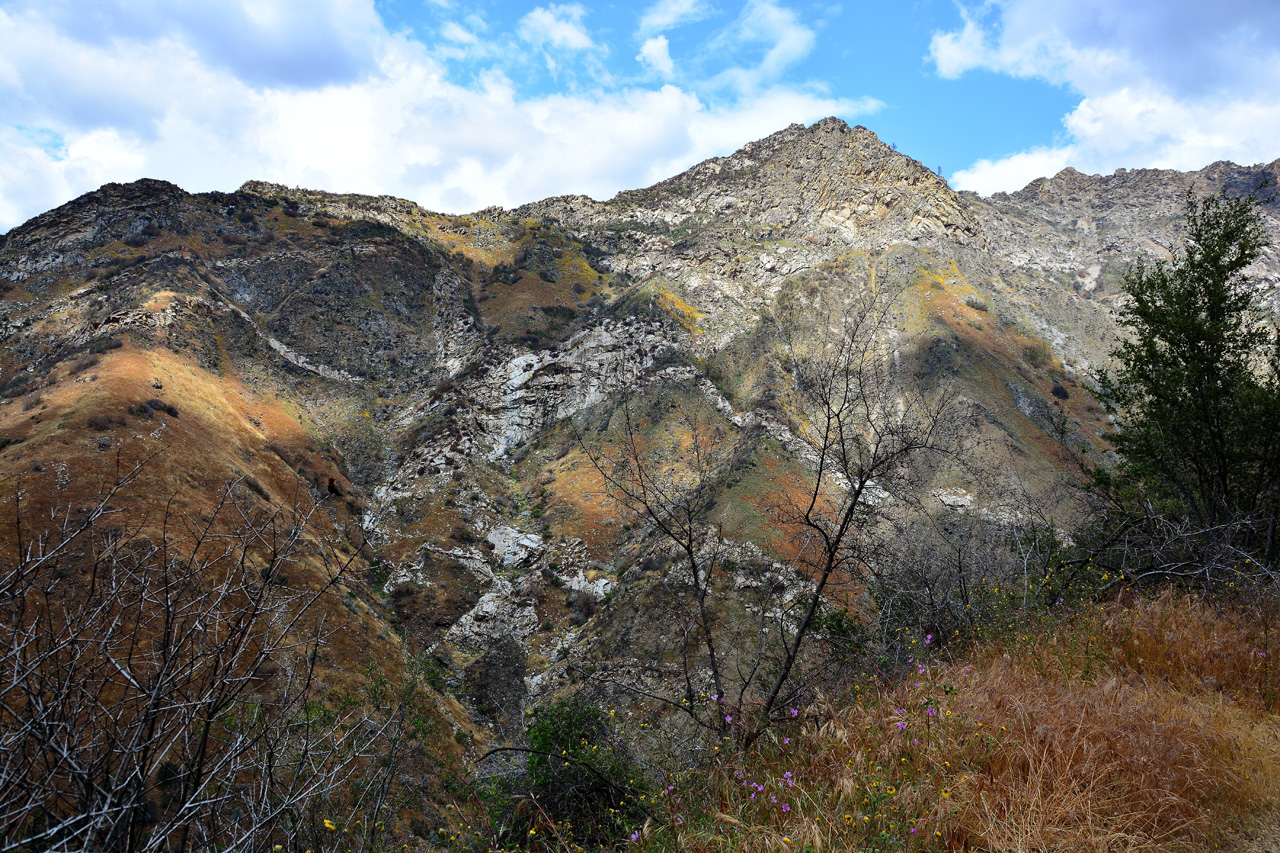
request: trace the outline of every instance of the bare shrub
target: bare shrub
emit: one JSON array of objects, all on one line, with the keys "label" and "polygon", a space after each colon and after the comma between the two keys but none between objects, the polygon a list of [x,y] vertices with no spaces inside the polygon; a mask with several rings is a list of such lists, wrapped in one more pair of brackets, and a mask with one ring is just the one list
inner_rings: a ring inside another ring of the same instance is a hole
[{"label": "bare shrub", "polygon": [[572,605],[577,612],[588,618],[592,617],[597,611],[599,603],[599,598],[594,589],[580,589],[575,591],[572,597]]},{"label": "bare shrub", "polygon": [[[772,522],[796,545],[787,574],[796,580],[794,592],[768,564],[754,567],[750,577],[740,577],[742,567],[730,566],[726,541],[709,519],[728,484],[751,453],[751,433],[734,433],[718,414],[691,405],[679,408],[675,441],[622,407],[623,436],[612,451],[596,452],[579,433],[579,444],[609,486],[610,496],[648,524],[677,560],[661,586],[669,595],[670,629],[679,663],[659,675],[680,692],[664,697],[648,686],[638,692],[667,704],[704,729],[749,746],[779,719],[779,709],[806,691],[803,654],[808,636],[832,596],[864,583],[883,537],[891,534],[889,508],[918,506],[925,461],[949,453],[957,443],[957,410],[947,389],[925,387],[898,365],[884,330],[891,328],[897,295],[890,287],[872,288],[867,271],[843,267],[838,297],[780,309],[775,357],[786,364],[795,389],[790,430],[806,447],[806,473],[770,499]],[[729,618],[726,585],[750,591],[749,618]],[[694,700],[703,693],[717,697],[711,706]]]},{"label": "bare shrub", "polygon": [[157,398],[151,398],[146,401],[145,405],[157,412],[162,412],[172,417],[179,417],[179,412],[176,407]]},{"label": "bare shrub", "polygon": [[269,494],[260,482],[253,475],[245,475],[239,480],[247,489],[257,495],[264,500],[270,500]]},{"label": "bare shrub", "polygon": [[18,396],[26,392],[27,387],[31,384],[32,378],[30,374],[24,373],[16,373],[7,377],[0,381],[0,397],[11,398]]},{"label": "bare shrub", "polygon": [[101,360],[98,355],[92,353],[88,353],[79,356],[68,366],[68,375],[77,375],[90,368],[97,366]]},{"label": "bare shrub", "polygon": [[117,415],[100,413],[97,413],[89,416],[86,420],[86,426],[91,430],[97,432],[103,432],[108,431],[115,427],[126,425],[126,421]]},{"label": "bare shrub", "polygon": [[173,417],[178,417],[179,413],[175,407],[157,398],[151,398],[128,409],[129,414],[139,418],[149,419],[156,413],[169,415]]},{"label": "bare shrub", "polygon": [[[362,691],[331,707],[322,702],[313,668],[330,631],[309,614],[336,586],[349,566],[324,539],[313,536],[318,504],[286,506],[264,515],[235,502],[229,486],[206,519],[164,516],[156,540],[111,518],[143,468],[139,463],[86,510],[66,513],[62,525],[32,535],[19,524],[17,548],[5,548],[0,567],[0,789],[0,851],[90,851],[271,850],[273,844],[324,849],[334,826],[343,827],[343,849],[384,849],[388,794],[425,724],[413,684],[406,691],[373,674]],[[319,582],[287,585],[279,581],[286,569],[302,567]]]}]

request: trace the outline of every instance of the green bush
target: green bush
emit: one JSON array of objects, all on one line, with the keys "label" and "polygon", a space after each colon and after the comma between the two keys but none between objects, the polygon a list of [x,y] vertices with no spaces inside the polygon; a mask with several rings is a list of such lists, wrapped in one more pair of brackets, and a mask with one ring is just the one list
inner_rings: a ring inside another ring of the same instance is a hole
[{"label": "green bush", "polygon": [[612,726],[608,712],[576,696],[536,710],[527,728],[530,753],[528,766],[529,786],[537,801],[554,821],[571,825],[578,841],[602,844],[620,839],[628,826],[643,820],[638,798],[643,793],[644,777],[625,743]]},{"label": "green bush", "polygon": [[634,758],[625,740],[615,728],[610,713],[576,696],[534,710],[526,728],[528,746],[521,750],[529,755],[525,772],[491,778],[486,788],[479,792],[487,803],[493,828],[489,841],[507,849],[513,847],[537,849],[603,849],[623,842],[648,816],[641,799],[648,798],[647,775]]}]

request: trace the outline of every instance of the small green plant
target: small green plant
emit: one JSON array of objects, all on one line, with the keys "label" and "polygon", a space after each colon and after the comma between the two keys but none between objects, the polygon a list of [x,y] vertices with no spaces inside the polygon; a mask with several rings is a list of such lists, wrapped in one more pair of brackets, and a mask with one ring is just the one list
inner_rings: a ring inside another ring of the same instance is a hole
[{"label": "small green plant", "polygon": [[1042,369],[1052,363],[1052,352],[1045,342],[1037,340],[1023,344],[1022,353],[1028,364],[1037,369]]}]

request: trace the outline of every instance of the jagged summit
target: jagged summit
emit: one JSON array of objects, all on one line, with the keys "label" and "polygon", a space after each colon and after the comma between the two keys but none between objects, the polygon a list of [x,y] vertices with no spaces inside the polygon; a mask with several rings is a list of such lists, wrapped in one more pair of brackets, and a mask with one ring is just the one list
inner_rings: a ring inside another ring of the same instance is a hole
[{"label": "jagged summit", "polygon": [[950,214],[963,205],[942,179],[918,162],[893,150],[864,126],[853,127],[832,116],[808,127],[796,123],[763,139],[745,145],[732,155],[710,159],[649,188],[620,193],[614,201],[637,204],[668,198],[684,198],[695,202],[713,185],[721,198],[745,195],[759,197],[762,207],[787,206],[793,196],[806,207],[817,206],[823,214],[831,201],[855,194],[886,212],[903,202],[922,211],[932,207],[938,224],[945,230],[966,232],[966,224]]},{"label": "jagged summit", "polygon": [[795,123],[760,140],[748,143],[728,158],[712,158],[708,163],[719,163],[733,170],[744,168],[779,158],[820,168],[843,168],[868,173],[898,166],[906,173],[920,172],[935,177],[932,172],[917,161],[900,153],[881,141],[874,132],[861,125],[851,126],[838,117],[828,117],[807,127],[803,124]]},{"label": "jagged summit", "polygon": [[[851,127],[835,117],[807,126],[796,124],[744,147],[727,157],[709,159],[678,175],[647,188],[623,192],[606,203],[579,196],[555,198],[525,206],[516,211],[520,215],[554,219],[575,234],[618,229],[626,223],[645,235],[634,248],[638,256],[658,250],[702,256],[723,240],[760,239],[798,241],[817,247],[841,245],[857,250],[880,249],[898,242],[947,240],[980,247],[985,240],[967,202],[942,179],[917,161],[894,151],[864,127]],[[640,257],[631,267],[636,275],[650,275],[661,267]]]},{"label": "jagged summit", "polygon": [[51,241],[63,251],[76,251],[99,241],[126,240],[147,228],[146,222],[137,222],[140,212],[160,226],[171,223],[175,214],[175,208],[187,194],[179,186],[167,181],[146,178],[128,183],[110,183],[33,218],[9,231],[4,245],[11,250],[22,250],[31,246],[39,251],[48,251]]},{"label": "jagged summit", "polygon": [[1120,168],[1108,175],[1085,173],[1069,166],[1050,177],[1042,177],[1032,180],[1022,189],[1012,193],[995,193],[989,198],[998,202],[1011,198],[1024,202],[1032,202],[1037,199],[1064,199],[1086,195],[1102,198],[1109,195],[1122,196],[1131,203],[1136,195],[1148,202],[1153,193],[1180,203],[1189,189],[1201,194],[1224,189],[1231,194],[1246,194],[1257,191],[1269,182],[1273,185],[1280,179],[1280,158],[1271,163],[1244,166],[1225,160],[1217,161],[1197,171],[1181,172],[1172,169]]}]

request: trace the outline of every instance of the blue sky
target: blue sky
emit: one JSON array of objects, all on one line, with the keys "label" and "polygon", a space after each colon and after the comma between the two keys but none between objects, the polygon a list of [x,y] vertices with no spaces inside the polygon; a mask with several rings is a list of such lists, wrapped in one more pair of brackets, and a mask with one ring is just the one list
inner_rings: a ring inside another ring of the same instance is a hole
[{"label": "blue sky", "polygon": [[1250,164],[1280,158],[1280,4],[1270,0],[922,0],[888,3],[781,0],[646,0],[640,3],[404,0],[0,0],[0,231],[109,181],[158,176],[194,191],[234,188],[250,177],[335,191],[394,194],[449,213],[513,205],[555,194],[585,193],[598,198],[656,181],[795,122],[810,123],[831,114],[866,126],[902,151],[943,172],[954,186],[986,193],[1012,189],[1069,165],[1091,173],[1144,166],[1195,169],[1222,158]]}]

